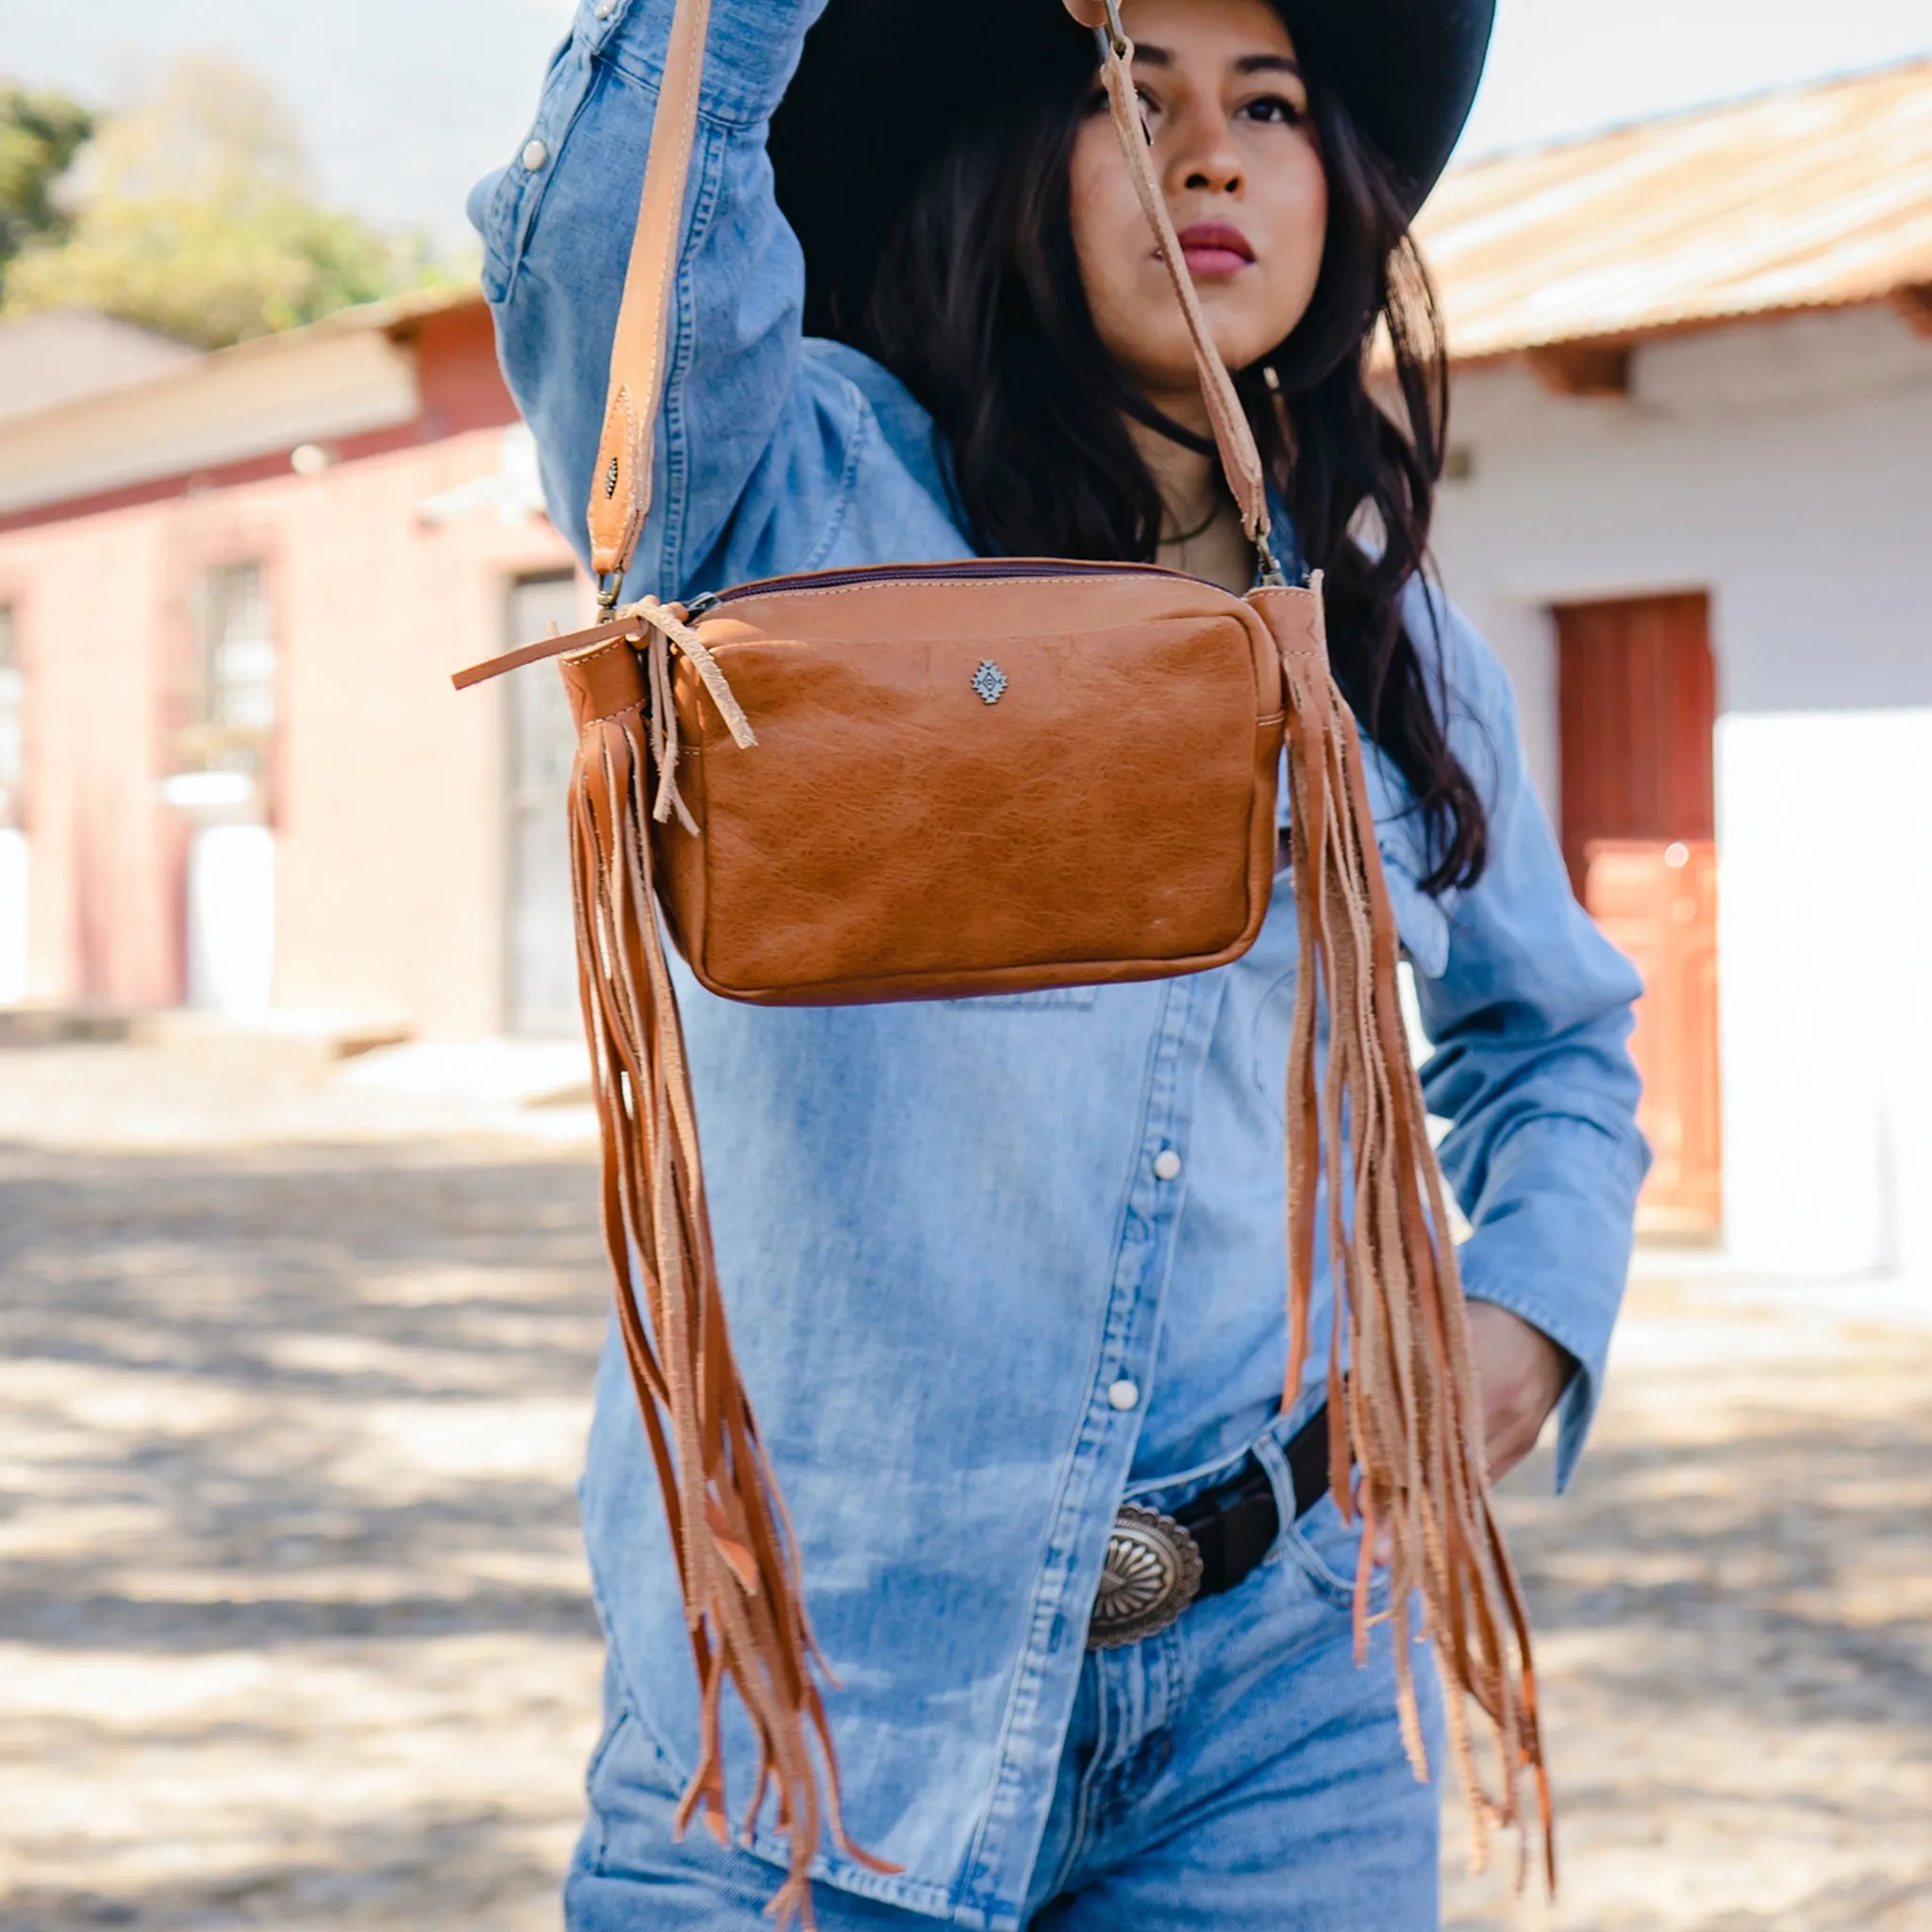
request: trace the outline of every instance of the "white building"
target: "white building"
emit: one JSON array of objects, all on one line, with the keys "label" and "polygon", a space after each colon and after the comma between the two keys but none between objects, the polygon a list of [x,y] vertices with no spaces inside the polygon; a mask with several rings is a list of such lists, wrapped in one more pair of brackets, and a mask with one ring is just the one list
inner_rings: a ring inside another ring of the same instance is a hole
[{"label": "white building", "polygon": [[1588,900],[1653,975],[1639,1043],[1653,1091],[1648,1124],[1664,1158],[1647,1207],[1653,1228],[1716,1238],[1729,1262],[1755,1273],[1897,1273],[1932,1285],[1932,60],[1472,164],[1447,178],[1423,221],[1459,367],[1437,548],[1446,583],[1511,667],[1535,771]]}]

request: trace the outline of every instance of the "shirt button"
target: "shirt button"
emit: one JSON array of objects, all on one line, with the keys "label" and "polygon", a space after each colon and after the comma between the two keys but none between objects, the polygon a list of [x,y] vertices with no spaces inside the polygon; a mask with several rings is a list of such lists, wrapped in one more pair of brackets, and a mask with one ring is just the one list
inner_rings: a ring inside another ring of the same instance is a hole
[{"label": "shirt button", "polygon": [[1108,1399],[1111,1407],[1117,1411],[1125,1412],[1133,1410],[1138,1405],[1141,1398],[1141,1392],[1136,1382],[1124,1377],[1112,1383],[1108,1391]]},{"label": "shirt button", "polygon": [[601,21],[608,19],[615,10],[616,0],[597,0],[592,9],[594,18]]},{"label": "shirt button", "polygon": [[521,158],[525,171],[535,172],[542,168],[549,158],[549,152],[546,144],[541,140],[531,139],[523,149]]},{"label": "shirt button", "polygon": [[1153,1161],[1153,1171],[1157,1178],[1164,1183],[1176,1180],[1182,1173],[1183,1165],[1180,1156],[1173,1148],[1165,1148],[1158,1153]]}]

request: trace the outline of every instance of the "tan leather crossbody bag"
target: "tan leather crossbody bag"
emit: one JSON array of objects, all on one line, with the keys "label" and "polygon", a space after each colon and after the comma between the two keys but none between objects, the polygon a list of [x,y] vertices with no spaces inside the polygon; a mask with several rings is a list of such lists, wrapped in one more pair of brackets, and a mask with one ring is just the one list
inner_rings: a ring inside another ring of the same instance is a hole
[{"label": "tan leather crossbody bag", "polygon": [[[458,686],[557,655],[581,736],[570,803],[582,990],[604,1141],[606,1231],[636,1392],[665,1493],[703,1695],[704,1735],[686,1807],[725,1825],[717,1696],[728,1679],[750,1715],[793,1856],[780,1912],[810,1910],[806,1873],[825,1823],[839,1835],[836,1768],[792,1537],[731,1352],[707,1213],[695,1113],[659,921],[711,993],[769,1006],[959,997],[1171,976],[1237,960],[1257,937],[1274,880],[1277,776],[1286,746],[1302,961],[1288,1072],[1291,1398],[1300,1387],[1314,1271],[1318,1182],[1326,1181],[1339,1319],[1329,1386],[1335,1498],[1387,1536],[1397,1616],[1418,1591],[1451,1689],[1477,1699],[1500,1744],[1500,1785],[1477,1816],[1515,1821],[1524,1773],[1543,1790],[1526,1620],[1487,1491],[1480,1407],[1443,1198],[1399,1011],[1396,941],[1353,721],[1329,675],[1319,588],[1286,585],[1270,552],[1266,481],[1250,426],[1207,329],[1154,173],[1112,0],[1065,0],[1096,36],[1122,147],[1189,326],[1224,470],[1263,569],[1248,596],[1150,566],[1010,559],[839,570],[752,583],[676,605],[615,606],[649,507],[654,431],[708,25],[708,0],[678,0],[619,323],[588,522],[608,622],[463,672]],[[1406,1733],[1424,1770],[1406,1643],[1395,1643]],[[1451,1694],[1457,1760],[1472,1766],[1460,1695]],[[1356,1591],[1358,1641],[1365,1641],[1370,1572],[1366,1554]]]}]

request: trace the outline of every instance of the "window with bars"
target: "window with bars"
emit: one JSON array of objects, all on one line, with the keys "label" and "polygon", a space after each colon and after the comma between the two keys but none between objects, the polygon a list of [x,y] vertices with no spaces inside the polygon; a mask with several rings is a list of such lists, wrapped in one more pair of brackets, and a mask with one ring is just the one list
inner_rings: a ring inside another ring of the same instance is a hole
[{"label": "window with bars", "polygon": [[25,675],[20,663],[14,609],[10,605],[0,604],[0,828],[11,828],[20,824],[25,768]]},{"label": "window with bars", "polygon": [[194,696],[190,719],[179,739],[180,762],[184,769],[234,772],[257,777],[265,770],[276,712],[276,653],[262,569],[258,561],[218,564],[204,571],[197,583],[193,605],[195,642]]}]

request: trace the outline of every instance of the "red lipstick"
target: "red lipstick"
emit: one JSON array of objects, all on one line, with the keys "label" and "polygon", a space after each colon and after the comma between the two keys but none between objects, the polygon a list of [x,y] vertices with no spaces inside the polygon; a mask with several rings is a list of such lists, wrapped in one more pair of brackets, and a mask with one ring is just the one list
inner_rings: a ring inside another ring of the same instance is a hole
[{"label": "red lipstick", "polygon": [[1219,278],[1231,276],[1255,261],[1254,248],[1241,229],[1225,223],[1199,223],[1181,229],[1177,238],[1191,272],[1195,277]]}]

